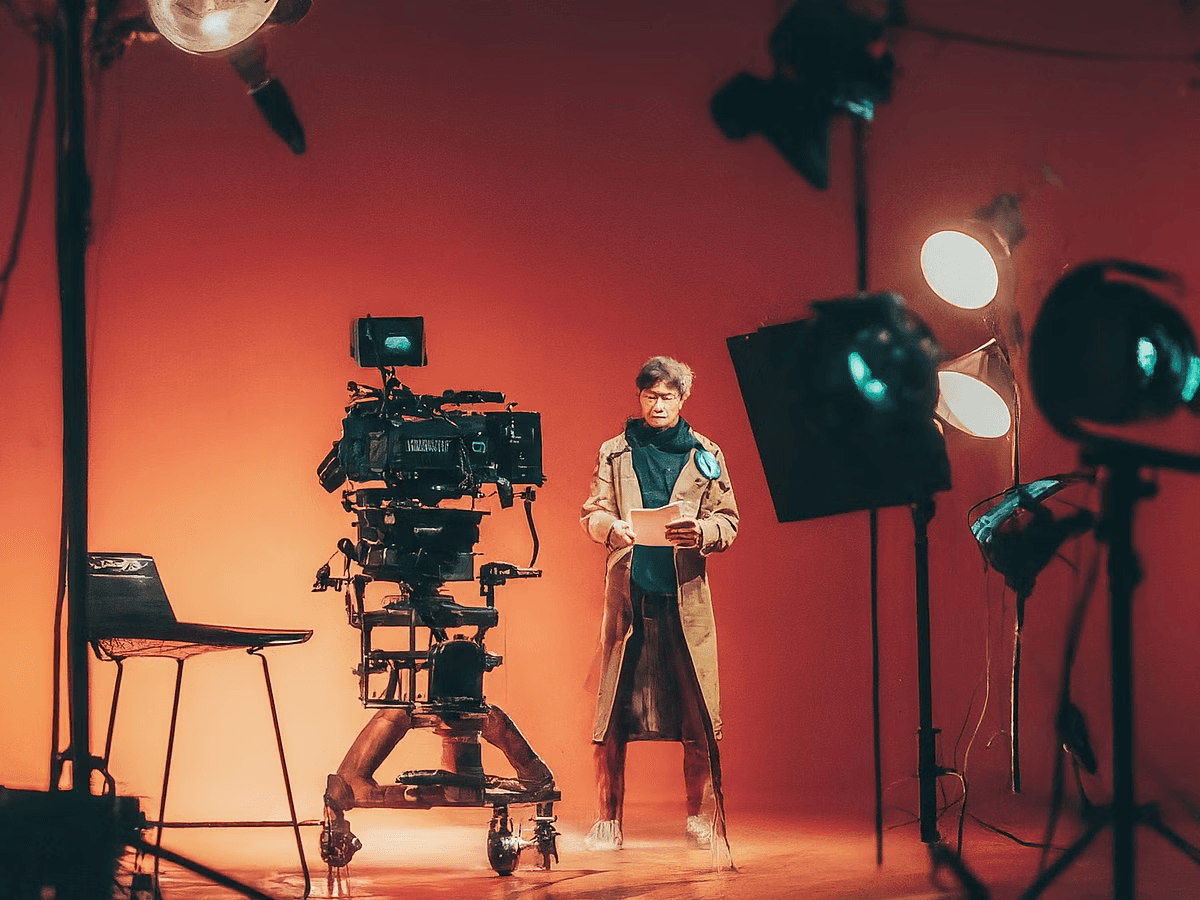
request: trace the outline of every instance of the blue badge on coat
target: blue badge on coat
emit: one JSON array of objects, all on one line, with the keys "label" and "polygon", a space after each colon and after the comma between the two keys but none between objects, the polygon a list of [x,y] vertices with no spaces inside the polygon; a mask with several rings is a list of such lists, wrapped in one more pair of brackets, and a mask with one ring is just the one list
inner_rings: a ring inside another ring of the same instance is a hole
[{"label": "blue badge on coat", "polygon": [[694,456],[695,462],[697,467],[703,476],[710,480],[714,480],[720,477],[721,473],[720,465],[714,454],[705,449],[696,449]]}]

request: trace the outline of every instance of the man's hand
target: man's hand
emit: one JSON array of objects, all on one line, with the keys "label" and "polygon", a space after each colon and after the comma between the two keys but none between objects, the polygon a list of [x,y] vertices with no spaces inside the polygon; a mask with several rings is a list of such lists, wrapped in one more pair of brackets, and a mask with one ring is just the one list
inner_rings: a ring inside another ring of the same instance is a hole
[{"label": "man's hand", "polygon": [[700,524],[695,517],[682,517],[669,522],[665,527],[665,537],[671,544],[681,548],[699,548],[702,535]]},{"label": "man's hand", "polygon": [[609,532],[608,541],[611,546],[618,549],[630,546],[636,541],[636,535],[629,523],[623,520],[616,520],[611,527]]}]

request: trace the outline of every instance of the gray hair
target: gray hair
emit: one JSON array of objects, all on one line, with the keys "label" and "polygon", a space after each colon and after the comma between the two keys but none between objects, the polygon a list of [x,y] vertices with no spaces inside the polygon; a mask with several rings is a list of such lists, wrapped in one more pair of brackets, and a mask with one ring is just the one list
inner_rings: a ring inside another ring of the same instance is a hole
[{"label": "gray hair", "polygon": [[635,382],[639,392],[647,389],[660,382],[664,382],[679,392],[681,399],[686,399],[692,390],[693,370],[684,363],[667,356],[655,356],[646,361],[638,372]]}]

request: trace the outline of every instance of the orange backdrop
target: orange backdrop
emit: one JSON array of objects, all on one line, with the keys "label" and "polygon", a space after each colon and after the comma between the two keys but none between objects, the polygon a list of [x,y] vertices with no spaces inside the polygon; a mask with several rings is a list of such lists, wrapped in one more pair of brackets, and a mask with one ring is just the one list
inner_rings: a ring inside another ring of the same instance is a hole
[{"label": "orange backdrop", "polygon": [[[297,158],[267,130],[228,64],[181,54],[162,42],[136,45],[92,82],[88,140],[95,195],[89,267],[91,410],[91,549],[153,552],[181,619],[315,629],[309,644],[272,654],[276,691],[302,817],[319,816],[324,782],[367,717],[355,695],[356,639],[336,595],[310,593],[313,574],[350,530],[347,514],[317,484],[314,468],[338,435],[347,379],[373,380],[347,354],[349,321],[364,314],[425,316],[430,366],[401,373],[414,390],[494,389],[543,416],[546,481],[535,506],[545,577],[501,588],[502,625],[489,644],[507,660],[488,680],[488,697],[506,708],[560,777],[565,819],[586,826],[592,811],[588,677],[597,632],[603,559],[576,524],[597,447],[635,411],[634,371],[652,353],[678,355],[698,372],[684,416],[723,445],[744,518],[738,544],[711,565],[721,650],[728,804],[872,819],[868,514],[778,524],[725,345],[726,337],[806,315],[809,300],[852,293],[856,273],[850,128],[840,119],[832,130],[830,190],[816,192],[761,140],[728,143],[709,119],[708,97],[737,70],[768,71],[766,37],[779,10],[772,0],[573,3],[317,3],[303,23],[270,36],[271,67],[288,88],[308,134],[308,153]],[[930,225],[1008,192],[1019,194],[1030,236],[1017,248],[1019,305],[1029,327],[1046,292],[1066,267],[1101,256],[1126,256],[1196,277],[1195,142],[1200,116],[1189,64],[1082,61],[993,49],[908,31],[898,34],[895,96],[879,109],[869,140],[870,287],[902,292],[953,355],[973,348],[983,331],[939,307],[920,285],[915,252]],[[52,115],[46,118],[25,242],[0,324],[0,547],[5,617],[0,640],[0,783],[44,788],[50,751],[51,647],[59,520],[61,399],[53,228]],[[1055,751],[1051,723],[1075,575],[1064,562],[1051,564],[1029,604],[1023,696],[1026,794],[1008,797],[1005,739],[1012,597],[985,567],[966,527],[969,507],[1008,485],[1008,446],[950,435],[954,489],[938,496],[931,537],[934,700],[942,763],[966,769],[979,815],[1041,814]],[[1136,604],[1138,771],[1147,797],[1196,794],[1198,646],[1192,514],[1199,494],[1195,477],[1165,473],[1159,496],[1142,507],[1136,533],[1146,573]],[[172,810],[179,816],[228,815],[230,802],[259,814],[282,803],[253,662],[231,655],[197,661],[184,693]],[[909,4],[913,18],[1008,39],[1184,58],[1200,32],[1197,16],[1166,0],[1122,11],[1076,0],[964,5],[930,0]],[[883,763],[889,824],[916,810],[916,684],[912,526],[906,509],[880,513]],[[156,801],[169,697],[169,663],[131,667],[113,761],[120,789]],[[0,234],[10,234],[35,79],[36,44],[1,16]],[[1102,597],[1093,604],[1074,677],[1105,766],[1108,684]],[[683,803],[678,748],[641,746],[630,754],[630,798]],[[1075,468],[1076,452],[1027,403],[1020,437],[1025,480]],[[479,550],[485,558],[527,563],[531,544],[520,512],[493,505]],[[416,735],[379,772],[434,766],[435,746]],[[105,719],[112,668],[93,665],[94,733]]]}]

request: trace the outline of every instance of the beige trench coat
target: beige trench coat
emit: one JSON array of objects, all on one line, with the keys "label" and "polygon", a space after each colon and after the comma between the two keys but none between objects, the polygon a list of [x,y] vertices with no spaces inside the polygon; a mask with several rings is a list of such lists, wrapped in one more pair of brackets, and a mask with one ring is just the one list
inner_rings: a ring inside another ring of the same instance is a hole
[{"label": "beige trench coat", "polygon": [[[675,484],[669,503],[681,500],[696,508],[702,534],[699,548],[676,549],[674,555],[678,587],[678,606],[681,623],[715,739],[720,739],[722,731],[718,675],[716,632],[706,571],[706,556],[729,548],[737,534],[739,518],[734,495],[721,450],[715,443],[695,431],[691,432],[700,445],[715,456],[721,469],[717,479],[708,479],[696,465],[696,451],[692,451]],[[593,741],[602,742],[610,723],[627,642],[632,633],[632,610],[630,596],[631,547],[614,548],[607,542],[612,524],[619,519],[628,521],[630,509],[641,506],[641,491],[634,469],[631,448],[623,434],[609,440],[600,447],[589,496],[582,509],[581,525],[592,539],[607,546],[605,600],[600,639],[600,667]]]}]

